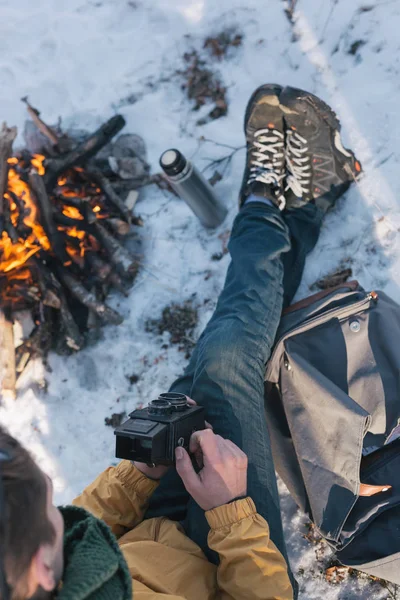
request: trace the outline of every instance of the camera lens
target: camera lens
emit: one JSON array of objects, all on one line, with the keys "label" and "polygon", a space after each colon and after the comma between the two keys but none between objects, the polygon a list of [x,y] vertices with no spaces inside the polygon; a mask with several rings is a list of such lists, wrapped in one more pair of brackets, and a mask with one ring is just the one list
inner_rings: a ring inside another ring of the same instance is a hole
[{"label": "camera lens", "polygon": [[148,413],[152,415],[165,415],[170,413],[171,411],[171,404],[168,400],[160,398],[159,399],[151,401],[148,406]]},{"label": "camera lens", "polygon": [[159,399],[165,400],[169,402],[173,411],[182,411],[186,409],[188,405],[187,404],[187,399],[185,395],[180,393],[164,393],[159,395]]}]

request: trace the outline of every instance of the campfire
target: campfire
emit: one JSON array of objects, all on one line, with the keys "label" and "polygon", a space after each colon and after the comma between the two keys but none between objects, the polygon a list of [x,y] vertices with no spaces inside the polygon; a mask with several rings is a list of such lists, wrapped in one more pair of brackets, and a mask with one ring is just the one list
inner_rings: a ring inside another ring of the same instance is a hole
[{"label": "campfire", "polygon": [[[130,135],[120,136],[118,160],[114,159],[114,170],[110,168],[106,154],[96,160],[97,155],[124,126],[123,116],[114,116],[91,135],[79,143],[45,124],[40,118],[39,113],[28,104],[28,109],[47,150],[37,153],[25,150],[13,154],[12,147],[17,131],[4,125],[0,131],[0,388],[2,395],[15,395],[16,379],[31,358],[38,355],[45,358],[51,348],[62,354],[77,351],[84,345],[87,332],[103,324],[121,324],[122,316],[104,302],[112,287],[126,295],[137,273],[139,257],[131,254],[123,245],[123,238],[131,232],[133,225],[140,225],[140,219],[132,216],[132,210],[139,186],[150,182],[148,164],[129,143]],[[20,311],[30,311],[34,325],[32,333],[15,348],[13,322]]]}]

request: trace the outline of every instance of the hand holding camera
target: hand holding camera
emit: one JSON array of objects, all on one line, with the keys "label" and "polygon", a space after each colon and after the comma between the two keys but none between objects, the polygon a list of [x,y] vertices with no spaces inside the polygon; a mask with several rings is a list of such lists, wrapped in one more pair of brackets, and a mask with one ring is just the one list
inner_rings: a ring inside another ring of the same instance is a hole
[{"label": "hand holding camera", "polygon": [[247,495],[247,470],[248,460],[246,454],[232,442],[217,435],[211,429],[195,432],[191,437],[189,450],[194,455],[201,470],[198,474],[194,469],[188,453],[183,447],[176,448],[176,468],[188,492],[203,510],[209,510],[227,503],[233,500]]},{"label": "hand holding camera", "polygon": [[[204,419],[204,408],[197,406],[195,401],[182,394],[166,393],[151,401],[147,407],[131,412],[128,420],[115,430],[116,440],[116,457],[133,461],[139,470],[152,479],[160,479],[175,462],[176,468],[188,492],[205,511],[247,495],[247,456],[232,442],[214,434],[211,427]],[[193,455],[199,469],[198,474],[194,468],[188,451]]]},{"label": "hand holding camera", "polygon": [[[138,470],[151,479],[158,480],[162,478],[168,471],[172,467],[162,465],[152,466],[154,465],[149,466],[148,464],[142,462],[132,461]],[[196,401],[186,396],[188,406],[197,406]],[[208,429],[212,429],[212,426],[205,420],[205,427]]]}]

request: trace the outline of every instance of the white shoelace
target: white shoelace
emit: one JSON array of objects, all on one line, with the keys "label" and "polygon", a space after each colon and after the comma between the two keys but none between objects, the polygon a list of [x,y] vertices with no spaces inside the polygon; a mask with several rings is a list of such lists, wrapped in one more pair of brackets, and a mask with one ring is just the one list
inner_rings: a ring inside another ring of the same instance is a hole
[{"label": "white shoelace", "polygon": [[311,172],[311,168],[310,157],[305,155],[308,150],[307,140],[294,131],[290,129],[287,131],[286,148],[286,162],[289,173],[287,177],[287,185],[286,190],[290,188],[297,197],[301,197],[305,194],[310,194]]},{"label": "white shoelace", "polygon": [[[278,191],[281,187],[281,183],[284,177],[284,162],[285,158],[284,147],[284,135],[277,130],[267,129],[259,129],[254,133],[255,140],[253,146],[258,149],[253,154],[248,181],[248,184],[258,181],[270,185],[274,185]],[[282,211],[285,205],[285,199],[283,194],[277,196],[279,203],[279,207]]]}]

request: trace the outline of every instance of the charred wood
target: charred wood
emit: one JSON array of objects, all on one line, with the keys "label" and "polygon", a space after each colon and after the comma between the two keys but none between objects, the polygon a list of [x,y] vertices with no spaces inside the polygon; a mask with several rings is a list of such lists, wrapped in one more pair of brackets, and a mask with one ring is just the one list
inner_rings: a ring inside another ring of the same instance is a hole
[{"label": "charred wood", "polygon": [[18,213],[17,222],[15,227],[20,237],[25,237],[31,233],[31,229],[24,222],[25,217],[29,215],[30,211],[26,206],[23,200],[15,194],[8,189],[7,194],[14,203],[16,204]]},{"label": "charred wood", "polygon": [[127,290],[120,276],[113,270],[111,265],[107,263],[96,253],[92,252],[87,252],[85,258],[89,265],[96,273],[98,277],[104,284],[109,283],[113,285],[113,287],[119,291],[126,297],[128,296]]},{"label": "charred wood", "polygon": [[124,277],[128,277],[133,278],[137,271],[137,262],[135,258],[131,256],[129,252],[123,247],[121,243],[112,236],[101,223],[95,222],[93,226],[96,238],[100,240],[104,248],[108,254],[111,261],[115,266],[120,274]]},{"label": "charred wood", "polygon": [[138,216],[133,215],[131,220],[131,224],[139,227],[143,227],[144,223],[142,218],[138,215]]},{"label": "charred wood", "polygon": [[64,227],[75,227],[83,231],[89,231],[89,226],[84,219],[76,219],[65,215],[59,211],[53,211],[53,218],[55,223]]},{"label": "charred wood", "polygon": [[38,356],[45,359],[52,346],[52,328],[53,324],[52,313],[52,309],[44,306],[40,306],[40,310],[41,318],[39,323],[35,328],[28,339],[27,338],[19,348],[19,352],[28,352],[31,358]]},{"label": "charred wood", "polygon": [[43,227],[49,239],[54,254],[63,262],[70,259],[66,252],[64,244],[63,237],[58,230],[53,218],[53,209],[46,191],[43,179],[33,168],[29,175],[29,183],[39,209],[40,214]]},{"label": "charred wood", "polygon": [[78,209],[78,210],[83,211],[88,204],[89,204],[88,201],[82,198],[78,197],[66,196],[58,195],[57,194],[56,199],[60,204],[65,205],[71,206]]},{"label": "charred wood", "polygon": [[113,286],[116,289],[126,297],[129,295],[124,283],[119,275],[114,271],[113,270],[110,274],[109,279],[110,282]]},{"label": "charred wood", "polygon": [[70,311],[69,310],[67,302],[63,294],[60,298],[61,302],[60,309],[60,318],[65,337],[65,341],[67,346],[72,350],[77,351],[81,349],[84,344],[84,340],[74,319]]},{"label": "charred wood", "polygon": [[10,204],[7,195],[3,197],[3,211],[4,225],[4,229],[10,238],[13,243],[15,243],[18,241],[19,237],[18,233],[12,222],[11,215]]},{"label": "charred wood", "polygon": [[131,218],[131,214],[124,202],[118,194],[114,190],[112,185],[109,180],[105,178],[101,171],[91,166],[89,173],[102,190],[104,194],[109,202],[121,215],[127,223],[130,223]]},{"label": "charred wood", "polygon": [[86,252],[85,258],[89,266],[97,273],[98,277],[101,281],[107,281],[110,275],[112,270],[112,266],[108,263],[101,259],[98,253],[92,252]]},{"label": "charred wood", "polygon": [[107,219],[107,225],[111,228],[113,232],[120,236],[125,236],[129,234],[130,230],[130,224],[125,221],[114,217],[112,218]]},{"label": "charred wood", "polygon": [[59,144],[59,139],[53,129],[46,124],[44,122],[40,117],[40,112],[31,105],[28,100],[28,96],[21,98],[21,101],[25,103],[27,107],[27,111],[37,127],[41,132],[51,143],[53,147],[57,147]]},{"label": "charred wood", "polygon": [[65,338],[66,345],[71,349],[76,351],[83,347],[84,341],[77,325],[72,315],[69,310],[67,302],[60,282],[51,270],[46,266],[44,262],[33,256],[31,263],[33,269],[35,269],[37,278],[42,296],[44,304],[53,308],[59,310],[61,324]]},{"label": "charred wood", "polygon": [[55,309],[60,310],[61,306],[61,301],[59,296],[53,291],[49,289],[48,289],[44,292],[43,297],[43,304],[50,307]]},{"label": "charred wood", "polygon": [[65,155],[57,158],[50,159],[45,162],[46,171],[45,178],[45,182],[47,190],[52,190],[55,186],[58,177],[67,170],[72,167],[82,165],[92,157],[116,135],[125,125],[125,119],[120,115],[116,115],[110,119],[105,123],[95,132],[73,150]]},{"label": "charred wood", "polygon": [[61,268],[58,268],[58,275],[60,279],[75,298],[77,298],[82,304],[95,312],[99,316],[103,323],[118,325],[122,323],[123,319],[119,313],[96,299],[95,294],[87,290],[81,283],[81,282]]}]

